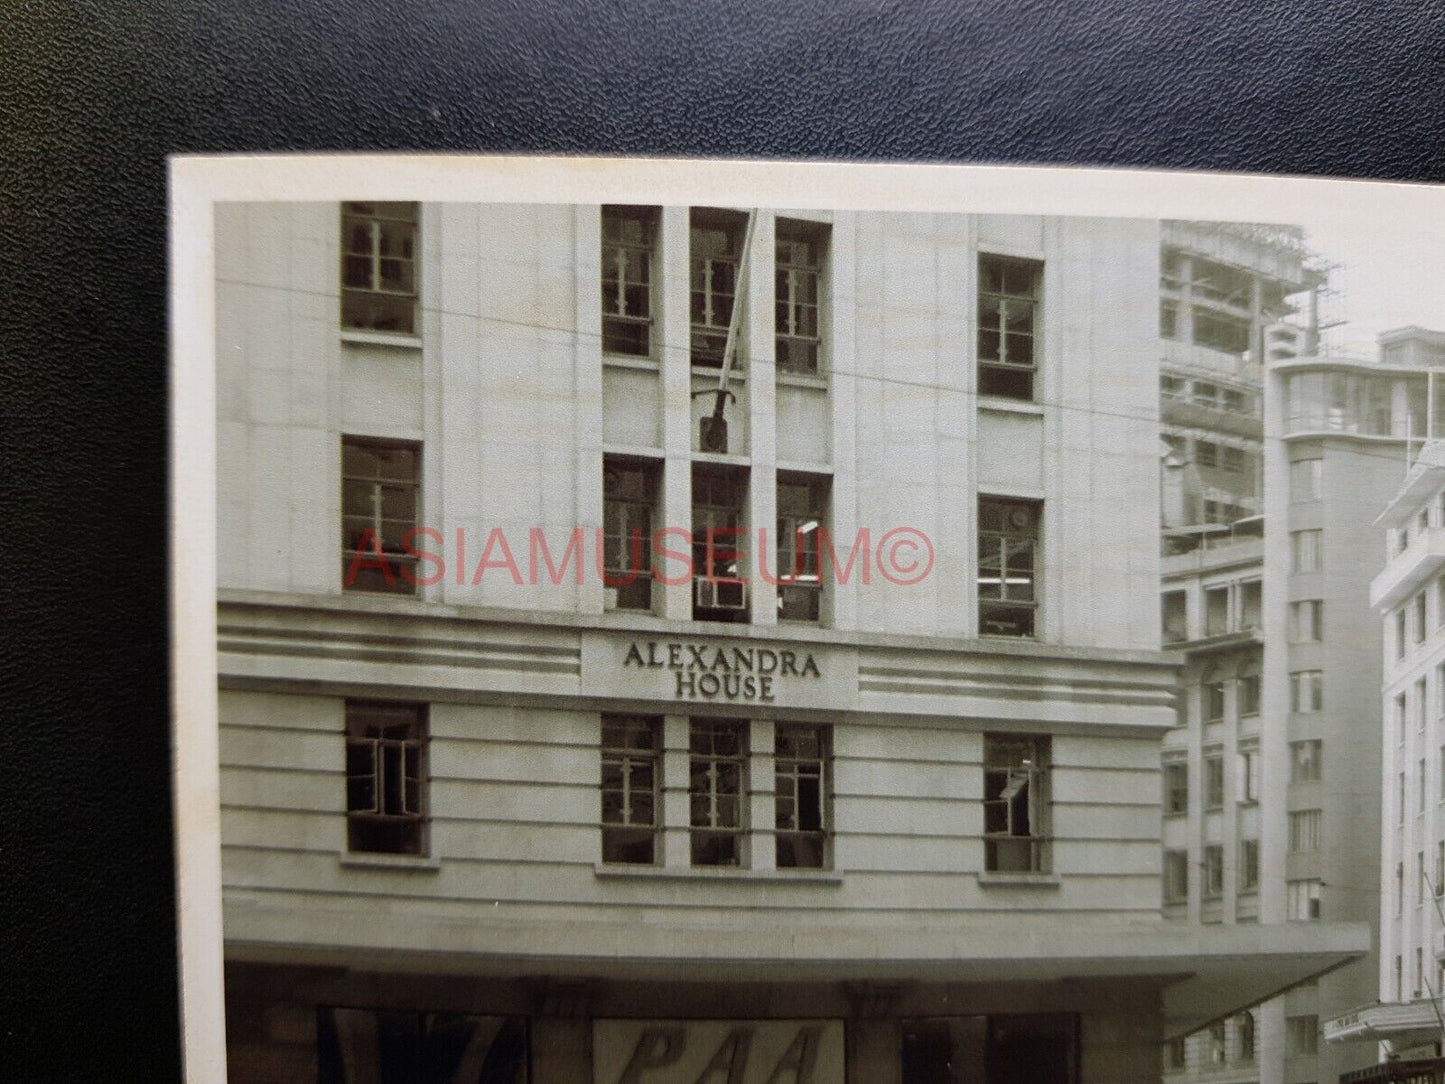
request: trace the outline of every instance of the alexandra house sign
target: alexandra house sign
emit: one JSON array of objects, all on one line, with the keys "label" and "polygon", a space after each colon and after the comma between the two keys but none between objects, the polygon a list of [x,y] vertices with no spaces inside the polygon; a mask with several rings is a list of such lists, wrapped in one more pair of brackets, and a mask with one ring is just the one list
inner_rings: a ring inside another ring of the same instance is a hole
[{"label": "alexandra house sign", "polygon": [[671,677],[668,686],[676,700],[774,703],[781,685],[788,682],[816,682],[822,678],[822,671],[813,653],[809,650],[765,646],[658,640],[633,640],[628,643],[622,663],[623,669],[664,672]]}]

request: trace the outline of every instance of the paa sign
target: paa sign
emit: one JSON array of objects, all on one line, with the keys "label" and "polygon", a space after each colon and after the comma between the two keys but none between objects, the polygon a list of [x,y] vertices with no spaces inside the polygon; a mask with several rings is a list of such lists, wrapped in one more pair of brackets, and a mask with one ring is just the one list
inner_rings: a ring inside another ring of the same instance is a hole
[{"label": "paa sign", "polygon": [[841,1020],[777,1020],[755,1021],[679,1020],[598,1020],[594,1022],[594,1084],[845,1084],[844,1026]]}]

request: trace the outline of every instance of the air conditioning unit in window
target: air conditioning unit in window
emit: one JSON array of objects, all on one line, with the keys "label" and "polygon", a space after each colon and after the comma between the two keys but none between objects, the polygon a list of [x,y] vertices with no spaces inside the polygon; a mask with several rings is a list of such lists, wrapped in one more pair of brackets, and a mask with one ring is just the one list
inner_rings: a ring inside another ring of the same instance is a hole
[{"label": "air conditioning unit in window", "polygon": [[719,454],[726,454],[728,450],[728,436],[727,419],[723,417],[715,417],[710,415],[699,418],[699,450],[704,453]]},{"label": "air conditioning unit in window", "polygon": [[720,579],[711,580],[699,577],[695,579],[694,606],[699,609],[728,610],[743,610],[747,608],[747,585],[744,581]]}]

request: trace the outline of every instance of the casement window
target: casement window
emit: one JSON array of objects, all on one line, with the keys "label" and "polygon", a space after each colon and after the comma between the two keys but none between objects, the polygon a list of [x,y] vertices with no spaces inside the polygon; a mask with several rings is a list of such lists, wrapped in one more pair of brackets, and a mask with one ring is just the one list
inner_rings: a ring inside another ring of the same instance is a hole
[{"label": "casement window", "polygon": [[1043,264],[1036,261],[984,254],[979,256],[978,329],[978,389],[980,394],[1024,400],[1034,400],[1037,357],[1037,333]]},{"label": "casement window", "polygon": [[1240,841],[1240,863],[1238,877],[1238,891],[1243,892],[1254,891],[1258,888],[1259,870],[1259,860],[1258,840],[1250,839]]},{"label": "casement window", "polygon": [[1288,816],[1290,853],[1306,853],[1318,851],[1321,845],[1321,826],[1322,812],[1318,809],[1291,811]]},{"label": "casement window", "polygon": [[1322,478],[1323,458],[1311,458],[1292,461],[1290,465],[1290,500],[1297,503],[1317,501],[1322,498]]},{"label": "casement window", "polygon": [[1287,881],[1287,920],[1292,921],[1316,921],[1321,917],[1320,894],[1321,882],[1317,879],[1304,879]]},{"label": "casement window", "polygon": [[1245,1011],[1235,1016],[1235,1028],[1238,1044],[1238,1061],[1251,1064],[1256,1058],[1256,1023],[1252,1012]]},{"label": "casement window", "polygon": [[1217,636],[1230,632],[1229,611],[1229,589],[1227,585],[1204,589],[1205,611],[1205,636]]},{"label": "casement window", "polygon": [[1425,729],[1428,717],[1429,702],[1428,697],[1428,686],[1427,679],[1423,677],[1414,682],[1414,704],[1417,729],[1421,731]]},{"label": "casement window", "polygon": [[1323,601],[1316,599],[1291,602],[1288,606],[1288,633],[1291,643],[1320,642],[1323,637]]},{"label": "casement window", "polygon": [[1445,575],[1436,579],[1434,584],[1436,623],[1436,628],[1445,628]]},{"label": "casement window", "polygon": [[1407,613],[1403,607],[1394,612],[1394,635],[1395,657],[1396,661],[1403,659],[1408,652],[1409,648],[1407,625],[1408,620]]},{"label": "casement window", "polygon": [[1403,915],[1404,903],[1404,886],[1405,880],[1404,865],[1402,861],[1396,865],[1395,876],[1395,912],[1397,917]]},{"label": "casement window", "polygon": [[1399,1002],[1403,1000],[1403,958],[1399,955],[1394,956],[1394,979],[1395,1001]]},{"label": "casement window", "polygon": [[1204,899],[1215,899],[1221,897],[1223,890],[1223,848],[1219,845],[1206,845],[1203,849],[1203,877],[1202,894]]},{"label": "casement window", "polygon": [[1402,771],[1398,773],[1397,786],[1397,812],[1398,818],[1397,822],[1401,827],[1406,823],[1406,773]]},{"label": "casement window", "polygon": [[607,609],[650,611],[652,606],[652,539],[654,510],[656,506],[658,466],[648,462],[609,456],[603,462],[603,501],[604,595]]},{"label": "casement window", "polygon": [[1298,713],[1309,713],[1321,711],[1323,707],[1323,672],[1318,670],[1290,672],[1290,711]]},{"label": "casement window", "polygon": [[1253,803],[1259,801],[1260,787],[1261,758],[1258,748],[1241,748],[1237,753],[1238,773],[1238,802],[1242,804]]},{"label": "casement window", "polygon": [[1393,702],[1393,711],[1397,740],[1397,744],[1403,744],[1406,738],[1408,713],[1407,704],[1407,698],[1405,692],[1395,695]]},{"label": "casement window", "polygon": [[1239,610],[1239,629],[1246,631],[1258,629],[1261,624],[1262,598],[1262,582],[1258,580],[1247,580],[1238,584],[1237,590]]},{"label": "casement window", "polygon": [[1428,629],[1427,618],[1427,595],[1423,591],[1413,596],[1412,605],[1413,618],[1412,622],[1413,642],[1418,645],[1424,641]]},{"label": "casement window", "polygon": [[1166,851],[1164,858],[1164,891],[1165,903],[1183,903],[1188,899],[1189,872],[1188,853],[1182,850]]},{"label": "casement window", "polygon": [[748,586],[745,571],[741,566],[743,555],[742,529],[745,517],[746,472],[723,468],[713,468],[695,464],[692,477],[693,555],[694,592],[692,617],[696,620],[746,622],[749,618]]},{"label": "casement window", "polygon": [[604,354],[638,357],[653,356],[654,266],[659,216],[656,207],[602,206],[601,213],[601,309],[602,350]]},{"label": "casement window", "polygon": [[1322,568],[1322,529],[1307,529],[1290,532],[1291,550],[1291,571],[1295,573],[1317,572]]},{"label": "casement window", "polygon": [[356,437],[342,437],[342,581],[344,590],[415,594],[417,574],[413,536],[418,518],[421,446],[417,444]]},{"label": "casement window", "polygon": [[1188,398],[1189,382],[1181,377],[1169,375],[1161,375],[1160,380],[1161,395],[1164,399],[1177,400],[1183,400]]},{"label": "casement window", "polygon": [[776,229],[775,307],[775,334],[776,366],[780,372],[818,373],[822,345],[821,302],[823,294],[823,272],[827,233],[825,226],[778,219]]},{"label": "casement window", "polygon": [[1414,974],[1413,997],[1418,998],[1422,997],[1424,980],[1423,949],[1417,946],[1414,952]]},{"label": "casement window", "polygon": [[1188,639],[1186,591],[1169,591],[1161,595],[1161,619],[1163,639],[1164,644],[1178,643]]},{"label": "casement window", "polygon": [[1213,754],[1205,757],[1203,761],[1204,775],[1204,805],[1206,810],[1222,808],[1224,801],[1225,781],[1224,760],[1222,754]]},{"label": "casement window", "polygon": [[1261,681],[1256,664],[1248,663],[1240,672],[1236,688],[1238,716],[1243,717],[1258,715],[1260,707]]},{"label": "casement window", "polygon": [[1160,301],[1159,314],[1159,334],[1161,338],[1171,340],[1177,338],[1178,328],[1178,317],[1179,307],[1177,302],[1170,300]]},{"label": "casement window", "polygon": [[691,861],[694,866],[744,866],[745,802],[747,791],[748,726],[743,720],[695,720],[690,723],[690,767],[689,784]]},{"label": "casement window", "polygon": [[376,701],[347,700],[345,710],[345,747],[348,841],[349,851],[419,855],[425,853],[427,712],[425,705]]},{"label": "casement window", "polygon": [[1416,812],[1423,812],[1426,805],[1426,762],[1424,758],[1420,758],[1417,762],[1416,785],[1417,795]]},{"label": "casement window", "polygon": [[1040,539],[1041,502],[982,497],[978,501],[978,622],[980,635],[1023,637],[1036,636],[1036,609],[1038,601],[1037,564]]},{"label": "casement window", "polygon": [[1418,851],[1416,867],[1416,907],[1422,907],[1425,899],[1425,883],[1426,879],[1425,862],[1425,851]]},{"label": "casement window", "polygon": [[777,868],[827,868],[829,864],[829,829],[831,818],[831,727],[823,725],[778,724],[775,731],[775,828]]},{"label": "casement window", "polygon": [[1192,401],[1196,405],[1210,409],[1217,409],[1219,405],[1219,397],[1220,389],[1215,383],[1197,380],[1192,383]]},{"label": "casement window", "polygon": [[350,1084],[363,1081],[378,1084],[418,1081],[466,1081],[470,1084],[526,1084],[528,1077],[528,1029],[526,1016],[477,1016],[452,1013],[321,1007],[316,1016],[317,1079],[325,1084]]},{"label": "casement window", "polygon": [[1445,897],[1445,841],[1437,841],[1432,882],[1433,895],[1437,898]]},{"label": "casement window", "polygon": [[1317,1054],[1319,1030],[1318,1016],[1314,1015],[1288,1016],[1286,1022],[1286,1056],[1312,1056]]},{"label": "casement window", "polygon": [[690,287],[691,365],[718,368],[723,365],[725,349],[736,300],[747,216],[734,212],[705,209],[693,209],[690,221]]},{"label": "casement window", "polygon": [[1197,466],[1211,468],[1217,467],[1219,460],[1219,447],[1215,442],[1196,440],[1193,445],[1194,455],[1194,460]]},{"label": "casement window", "polygon": [[1252,415],[1254,411],[1254,405],[1253,396],[1246,392],[1230,389],[1224,389],[1222,393],[1222,405],[1225,412],[1242,415]]},{"label": "casement window", "polygon": [[1188,766],[1183,761],[1166,763],[1163,769],[1164,799],[1164,811],[1166,815],[1180,815],[1188,812]]},{"label": "casement window", "polygon": [[655,717],[603,715],[602,720],[601,747],[601,815],[602,859],[604,863],[655,864],[660,860],[659,836],[662,779],[661,720]]},{"label": "casement window", "polygon": [[1043,736],[984,735],[984,803],[985,869],[991,872],[1046,872],[1049,867],[1047,850],[1049,805],[1048,782],[1050,738]]},{"label": "casement window", "polygon": [[820,538],[827,525],[829,478],[781,473],[777,477],[777,537],[775,578],[781,581],[777,589],[777,607],[779,620],[816,622],[821,618],[822,585],[820,558]]},{"label": "casement window", "polygon": [[1319,781],[1321,777],[1322,761],[1322,742],[1317,739],[1291,742],[1291,783]]},{"label": "casement window", "polygon": [[384,332],[412,335],[416,333],[418,221],[419,204],[392,202],[344,202],[341,207],[341,327],[348,329]]}]

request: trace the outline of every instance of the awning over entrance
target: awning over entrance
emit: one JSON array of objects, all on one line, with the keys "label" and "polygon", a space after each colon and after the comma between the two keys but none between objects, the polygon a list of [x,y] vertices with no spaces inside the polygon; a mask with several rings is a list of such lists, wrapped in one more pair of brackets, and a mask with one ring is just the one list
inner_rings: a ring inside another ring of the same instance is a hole
[{"label": "awning over entrance", "polygon": [[1441,1040],[1442,1030],[1441,1015],[1445,1013],[1445,1006],[1427,997],[1405,1002],[1390,1002],[1361,1007],[1323,1021],[1322,1029],[1326,1042],[1374,1042],[1387,1041],[1397,1050]]}]

